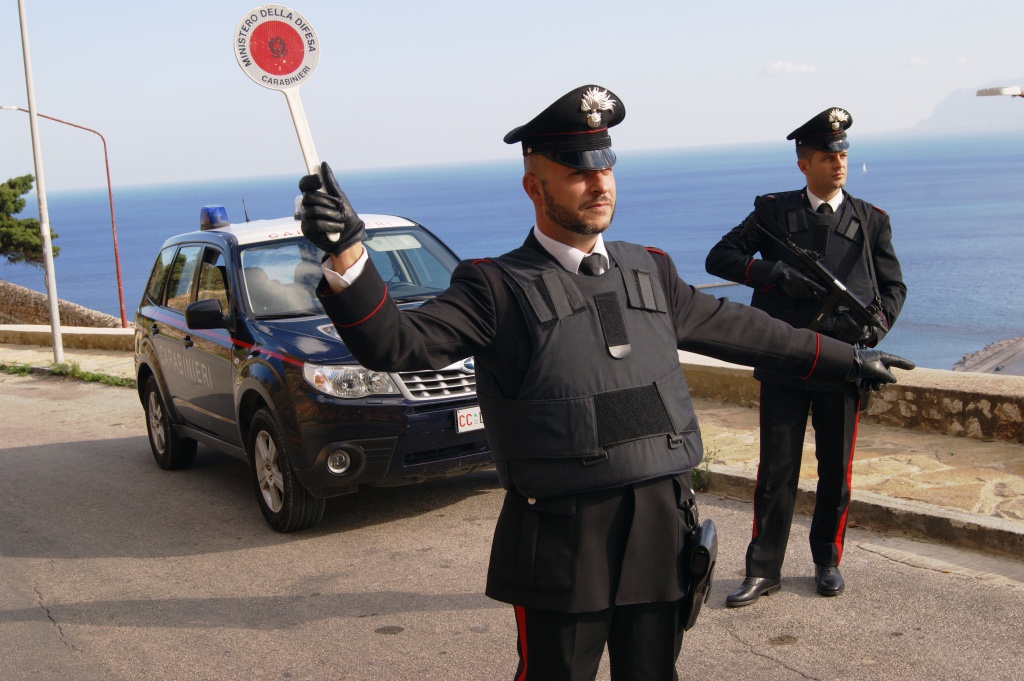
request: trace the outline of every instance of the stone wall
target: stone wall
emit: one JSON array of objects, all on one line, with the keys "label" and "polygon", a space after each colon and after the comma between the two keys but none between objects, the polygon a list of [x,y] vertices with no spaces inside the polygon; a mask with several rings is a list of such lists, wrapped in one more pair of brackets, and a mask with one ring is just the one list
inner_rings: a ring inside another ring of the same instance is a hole
[{"label": "stone wall", "polygon": [[[49,325],[49,306],[46,295],[8,282],[0,281],[0,324],[42,324]],[[60,299],[58,305],[61,325],[84,327],[113,328],[122,326],[119,318],[83,307]]]},{"label": "stone wall", "polygon": [[964,436],[984,440],[1000,440],[1024,444],[1024,377],[962,372],[917,369],[911,372],[896,372],[900,382],[886,387],[875,395],[865,415],[866,421],[955,436]]},{"label": "stone wall", "polygon": [[[944,371],[920,368],[912,371],[894,370],[899,382],[874,394],[868,408],[861,416],[864,422],[983,440],[998,440],[1024,444],[1024,377],[981,373]],[[711,362],[692,355],[682,360],[682,368],[693,395],[753,407],[759,406],[759,383],[754,380],[750,368]]]}]

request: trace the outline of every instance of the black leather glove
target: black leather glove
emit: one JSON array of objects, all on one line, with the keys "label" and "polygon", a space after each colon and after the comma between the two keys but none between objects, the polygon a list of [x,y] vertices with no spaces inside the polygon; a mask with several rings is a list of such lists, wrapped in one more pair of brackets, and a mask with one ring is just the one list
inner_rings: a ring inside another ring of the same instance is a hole
[{"label": "black leather glove", "polygon": [[813,298],[824,299],[827,293],[826,289],[803,274],[800,270],[781,261],[777,261],[769,274],[768,284],[779,285],[787,295],[795,299],[809,299]]},{"label": "black leather glove", "polygon": [[847,377],[848,382],[860,382],[862,387],[869,387],[873,390],[880,390],[885,384],[898,382],[896,378],[888,369],[892,367],[909,370],[914,369],[916,365],[912,362],[901,357],[873,349],[854,348],[854,362]]},{"label": "black leather glove", "polygon": [[[303,195],[302,202],[301,229],[306,238],[321,250],[334,257],[364,238],[365,234],[365,225],[353,208],[338,184],[328,164],[325,161],[322,165],[322,178],[317,175],[306,175],[299,181],[299,188]],[[323,187],[324,192],[317,191]]]},{"label": "black leather glove", "polygon": [[871,335],[871,329],[867,326],[859,324],[845,308],[837,308],[837,313],[834,320],[833,331],[837,338],[852,345],[866,341]]}]

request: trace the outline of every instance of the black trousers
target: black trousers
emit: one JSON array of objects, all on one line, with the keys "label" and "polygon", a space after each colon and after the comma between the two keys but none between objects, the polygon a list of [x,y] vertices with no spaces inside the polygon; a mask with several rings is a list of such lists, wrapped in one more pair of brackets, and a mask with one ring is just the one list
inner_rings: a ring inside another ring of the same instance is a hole
[{"label": "black trousers", "polygon": [[678,602],[660,602],[616,606],[594,613],[564,613],[514,606],[518,633],[518,648],[520,662],[513,681],[591,681],[595,678],[605,646],[608,646],[612,681],[678,681],[674,663],[680,654],[684,630]]},{"label": "black trousers", "polygon": [[809,410],[815,437],[818,480],[815,506],[810,533],[810,546],[814,564],[837,567],[841,561],[851,489],[851,475],[859,412],[859,395],[853,387],[843,391],[813,391],[762,382],[760,393],[760,457],[754,496],[754,522],[752,536],[746,555],[746,572],[748,576],[776,578],[780,576],[789,537],[797,490],[807,418]]}]

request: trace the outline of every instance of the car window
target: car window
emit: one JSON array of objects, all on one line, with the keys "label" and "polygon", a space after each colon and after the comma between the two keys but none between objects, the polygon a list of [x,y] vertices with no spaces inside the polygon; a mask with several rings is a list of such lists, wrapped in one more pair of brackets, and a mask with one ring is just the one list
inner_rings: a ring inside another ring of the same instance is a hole
[{"label": "car window", "polygon": [[447,249],[430,234],[419,228],[395,228],[370,231],[370,237],[364,243],[370,258],[389,287],[392,296],[399,299],[404,297],[413,298],[427,297],[435,295],[449,286],[451,274],[458,261]]},{"label": "car window", "polygon": [[[322,254],[305,239],[255,244],[241,251],[242,274],[245,298],[249,308],[256,317],[293,316],[323,314],[323,310],[315,295],[315,290],[322,276],[320,261]],[[435,237],[419,227],[372,229],[364,245],[371,259],[396,299],[418,300],[431,297],[447,288],[458,261]]]},{"label": "car window", "polygon": [[185,246],[180,248],[172,264],[167,287],[167,307],[183,311],[191,300],[191,296],[195,272],[202,246]]},{"label": "car window", "polygon": [[161,251],[156,260],[153,269],[146,287],[146,294],[151,302],[159,305],[162,301],[163,286],[171,267],[172,260],[176,251],[176,247],[170,247]]},{"label": "car window", "polygon": [[227,271],[224,256],[219,250],[208,247],[205,251],[201,262],[197,292],[197,300],[213,299],[219,301],[222,313],[227,313],[230,309],[228,299],[229,291],[227,281]]},{"label": "car window", "polygon": [[311,315],[324,313],[315,295],[315,288],[321,276],[318,250],[310,243],[303,239],[275,242],[246,248],[241,252],[242,271],[246,298],[249,308],[256,317]]}]

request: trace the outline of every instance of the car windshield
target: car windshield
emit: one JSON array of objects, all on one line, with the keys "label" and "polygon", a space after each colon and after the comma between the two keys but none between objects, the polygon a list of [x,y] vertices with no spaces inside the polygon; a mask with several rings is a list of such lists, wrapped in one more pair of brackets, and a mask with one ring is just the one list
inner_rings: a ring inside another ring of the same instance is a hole
[{"label": "car windshield", "polygon": [[[322,274],[320,263],[323,254],[305,239],[292,239],[251,245],[240,251],[245,295],[250,310],[256,318],[282,318],[323,314],[323,309],[314,293]],[[419,226],[368,230],[364,246],[381,276],[387,284],[392,297],[399,301],[423,300],[433,296],[448,287],[451,274],[458,262],[457,258],[433,236]]]}]

